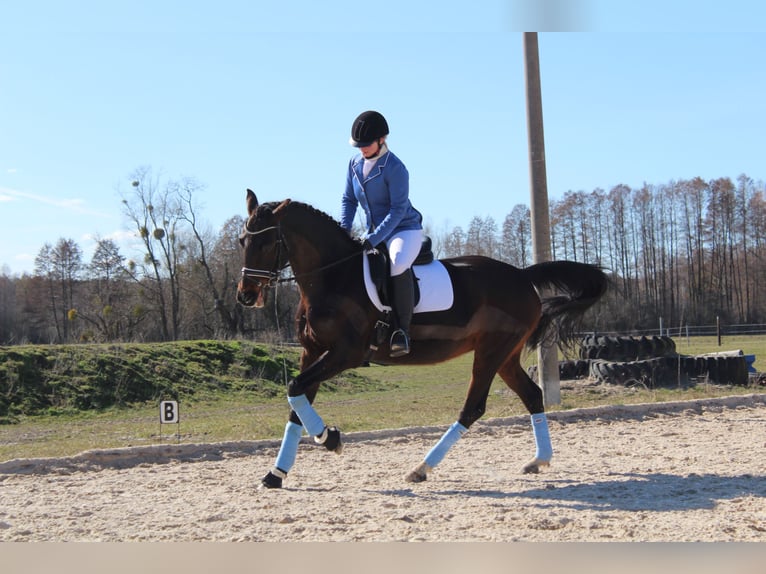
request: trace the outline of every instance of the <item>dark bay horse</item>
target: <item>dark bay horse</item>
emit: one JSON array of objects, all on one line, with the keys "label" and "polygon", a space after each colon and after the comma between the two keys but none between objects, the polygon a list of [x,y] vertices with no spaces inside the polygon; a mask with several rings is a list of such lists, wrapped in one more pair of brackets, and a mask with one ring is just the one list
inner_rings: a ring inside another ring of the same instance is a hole
[{"label": "dark bay horse", "polygon": [[[382,343],[369,360],[383,364],[436,364],[473,350],[474,359],[467,397],[458,418],[418,466],[405,477],[409,482],[420,482],[442,460],[451,446],[484,414],[490,386],[496,372],[519,397],[530,414],[536,446],[535,457],[523,467],[523,472],[536,472],[551,461],[552,451],[541,390],[528,376],[520,362],[523,349],[533,349],[553,334],[563,341],[570,340],[582,314],[605,294],[607,276],[596,266],[567,261],[548,262],[521,269],[487,257],[471,256],[441,260],[451,280],[454,295],[452,305],[443,311],[415,313],[411,327],[412,353],[398,358],[389,358],[388,342]],[[380,312],[372,303],[363,283],[363,244],[349,236],[334,219],[309,205],[289,200],[259,204],[254,192],[247,190],[248,219],[240,238],[244,255],[244,266],[238,288],[238,301],[245,306],[263,307],[267,290],[277,282],[280,272],[289,265],[300,292],[298,331],[303,350],[300,361],[300,374],[288,383],[288,402],[292,408],[275,465],[262,480],[263,487],[278,488],[294,464],[299,443],[304,430],[327,449],[340,453],[342,446],[340,432],[334,427],[327,427],[312,405],[320,383],[348,369],[358,367],[367,359]],[[536,289],[555,289],[557,294],[541,298]]]}]

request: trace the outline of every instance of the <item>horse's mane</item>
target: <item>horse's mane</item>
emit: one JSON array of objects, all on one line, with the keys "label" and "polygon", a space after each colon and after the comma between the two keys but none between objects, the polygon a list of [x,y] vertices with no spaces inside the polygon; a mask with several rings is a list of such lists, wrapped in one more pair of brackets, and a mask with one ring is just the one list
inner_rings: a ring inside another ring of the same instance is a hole
[{"label": "horse's mane", "polygon": [[[291,212],[295,211],[302,212],[317,219],[329,228],[327,232],[335,232],[351,245],[359,247],[358,241],[353,238],[343,229],[338,221],[325,212],[309,204],[298,201],[289,200],[289,204],[283,208]],[[260,214],[262,209],[272,211],[278,206],[285,202],[283,201],[262,203],[257,209],[256,216]],[[317,224],[316,220],[311,223]]]}]

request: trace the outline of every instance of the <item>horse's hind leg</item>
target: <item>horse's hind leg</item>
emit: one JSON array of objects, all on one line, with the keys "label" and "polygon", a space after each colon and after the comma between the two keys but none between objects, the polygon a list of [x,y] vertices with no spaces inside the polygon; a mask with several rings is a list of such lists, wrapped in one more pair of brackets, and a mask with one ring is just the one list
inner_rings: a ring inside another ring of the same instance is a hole
[{"label": "horse's hind leg", "polygon": [[535,457],[522,467],[522,473],[538,473],[541,467],[549,465],[553,454],[547,420],[544,410],[544,404],[542,391],[527,374],[520,364],[520,354],[512,354],[499,370],[498,373],[509,388],[517,394],[531,415],[531,419],[536,447]]},{"label": "horse's hind leg", "polygon": [[508,342],[503,343],[496,340],[492,344],[488,343],[475,351],[472,376],[466,400],[458,420],[453,423],[437,443],[427,454],[423,461],[404,478],[409,482],[421,482],[427,480],[427,474],[438,464],[443,460],[449,450],[485,412],[487,399],[490,387],[495,374],[507,351]]}]

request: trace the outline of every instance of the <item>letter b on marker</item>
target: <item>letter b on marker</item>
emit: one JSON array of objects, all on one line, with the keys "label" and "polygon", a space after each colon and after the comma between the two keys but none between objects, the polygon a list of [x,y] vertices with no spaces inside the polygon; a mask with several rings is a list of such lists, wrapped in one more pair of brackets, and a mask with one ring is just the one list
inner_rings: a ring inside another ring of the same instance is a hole
[{"label": "letter b on marker", "polygon": [[174,424],[179,422],[179,418],[178,405],[177,401],[160,401],[160,422],[163,424]]}]

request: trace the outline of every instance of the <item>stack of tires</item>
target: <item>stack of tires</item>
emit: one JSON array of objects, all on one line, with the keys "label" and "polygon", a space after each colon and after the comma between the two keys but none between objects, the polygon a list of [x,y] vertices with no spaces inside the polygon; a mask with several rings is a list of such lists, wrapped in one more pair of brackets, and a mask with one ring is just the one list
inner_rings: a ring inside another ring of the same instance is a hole
[{"label": "stack of tires", "polygon": [[[741,351],[708,355],[692,356],[679,355],[676,351],[675,342],[668,336],[637,337],[625,336],[605,336],[591,335],[583,338],[579,352],[579,360],[559,362],[560,379],[567,380],[590,377],[602,382],[627,386],[640,385],[652,388],[662,387],[671,388],[685,385],[698,380],[721,384],[747,385],[749,381],[747,362]],[[528,372],[533,379],[537,380],[537,369],[535,365]]]},{"label": "stack of tires", "polygon": [[672,383],[678,384],[675,342],[667,336],[638,337],[602,336],[592,335],[584,338],[580,348],[580,356],[590,359],[589,375],[599,381],[626,386],[641,384],[655,386],[668,386]]}]

